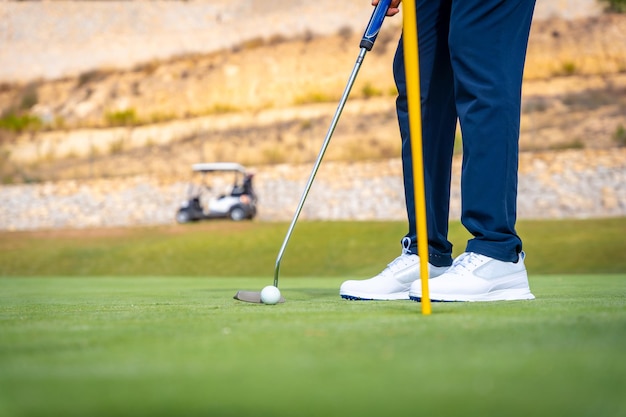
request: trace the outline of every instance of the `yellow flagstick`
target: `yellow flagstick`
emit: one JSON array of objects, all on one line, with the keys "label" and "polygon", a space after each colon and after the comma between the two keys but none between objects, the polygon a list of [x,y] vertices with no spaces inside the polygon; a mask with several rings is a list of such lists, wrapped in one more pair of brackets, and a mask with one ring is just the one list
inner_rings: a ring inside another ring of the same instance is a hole
[{"label": "yellow flagstick", "polygon": [[431,305],[428,286],[428,244],[426,214],[422,141],[422,130],[419,73],[418,38],[415,0],[407,0],[403,3],[403,42],[407,92],[412,156],[415,201],[418,254],[420,261],[420,271],[422,291],[421,310],[423,315],[431,315]]}]

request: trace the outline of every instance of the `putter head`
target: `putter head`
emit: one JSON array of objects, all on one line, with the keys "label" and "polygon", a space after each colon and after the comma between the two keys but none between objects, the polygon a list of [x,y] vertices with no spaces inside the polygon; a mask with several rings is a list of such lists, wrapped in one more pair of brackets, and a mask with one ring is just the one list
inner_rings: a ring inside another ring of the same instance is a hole
[{"label": "putter head", "polygon": [[[252,303],[263,304],[261,300],[261,293],[253,291],[238,291],[233,298],[240,301]],[[284,303],[285,301],[284,297],[281,296],[278,303]]]}]

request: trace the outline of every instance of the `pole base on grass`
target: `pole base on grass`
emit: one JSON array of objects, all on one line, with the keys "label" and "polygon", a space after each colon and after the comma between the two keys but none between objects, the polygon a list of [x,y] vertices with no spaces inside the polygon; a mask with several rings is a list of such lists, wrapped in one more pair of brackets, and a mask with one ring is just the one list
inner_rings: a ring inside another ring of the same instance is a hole
[{"label": "pole base on grass", "polygon": [[[261,300],[261,293],[253,291],[238,291],[233,298],[237,300],[245,302],[263,304]],[[284,303],[285,301],[284,297],[281,296],[278,303]]]}]

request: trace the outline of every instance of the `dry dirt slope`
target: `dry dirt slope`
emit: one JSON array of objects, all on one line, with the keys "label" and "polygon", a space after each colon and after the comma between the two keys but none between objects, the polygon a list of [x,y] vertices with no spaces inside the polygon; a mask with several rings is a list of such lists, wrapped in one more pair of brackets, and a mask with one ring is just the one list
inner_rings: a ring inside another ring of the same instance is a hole
[{"label": "dry dirt slope", "polygon": [[[173,165],[186,166],[198,160],[237,160],[250,165],[279,162],[300,162],[309,160],[314,156],[358,51],[360,33],[347,26],[328,36],[305,35],[290,39],[278,35],[268,39],[256,38],[224,51],[153,62],[126,71],[103,70],[91,71],[78,76],[47,82],[40,81],[22,85],[5,84],[0,91],[0,105],[3,111],[18,107],[30,98],[33,105],[25,110],[50,122],[50,131],[4,136],[2,169],[6,181],[131,174],[147,170],[154,174],[171,174]],[[533,28],[527,61],[522,140],[522,148],[527,150],[583,147],[594,148],[615,146],[626,123],[626,43],[615,41],[626,38],[626,16],[606,16],[573,21],[553,20],[536,22]],[[364,65],[337,133],[331,159],[364,159],[396,156],[398,149],[390,65],[400,28],[390,20]],[[107,127],[125,117],[128,122],[144,125],[112,129]]]},{"label": "dry dirt slope", "polygon": [[[190,53],[207,53],[229,48],[251,39],[262,37],[283,36],[290,37],[307,33],[326,36],[346,26],[361,32],[371,12],[368,0],[344,0],[339,4],[333,0],[211,0],[171,1],[167,0],[93,1],[0,1],[0,81],[28,81],[38,78],[52,79],[101,68],[130,68],[142,62]],[[536,5],[535,18],[541,20],[553,17],[575,19],[596,16],[602,11],[598,0],[539,0]]]}]

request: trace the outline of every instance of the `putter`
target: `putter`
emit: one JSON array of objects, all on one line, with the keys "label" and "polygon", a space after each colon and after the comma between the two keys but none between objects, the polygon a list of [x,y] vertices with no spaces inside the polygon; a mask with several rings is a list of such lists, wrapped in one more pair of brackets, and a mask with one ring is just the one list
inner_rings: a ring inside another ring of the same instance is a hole
[{"label": "putter", "polygon": [[[354,83],[362,63],[367,52],[371,50],[377,37],[381,27],[391,0],[381,0],[375,8],[360,43],[360,52],[343,93],[327,133],[301,197],[277,257],[274,272],[274,280],[273,285],[278,288],[280,266],[283,256],[307,197],[322,160]],[[237,300],[254,303],[261,303],[260,292],[244,291],[238,291],[234,297]],[[280,303],[286,301],[281,297]]]}]

